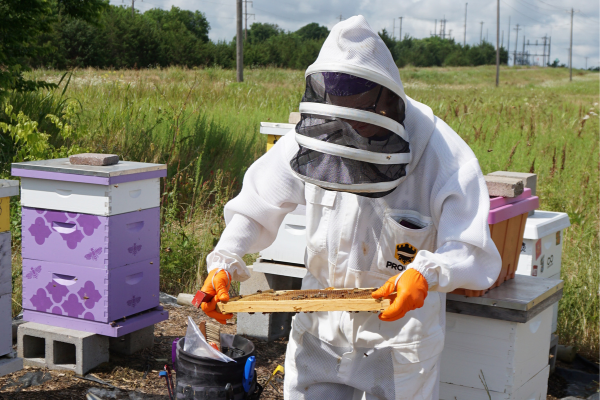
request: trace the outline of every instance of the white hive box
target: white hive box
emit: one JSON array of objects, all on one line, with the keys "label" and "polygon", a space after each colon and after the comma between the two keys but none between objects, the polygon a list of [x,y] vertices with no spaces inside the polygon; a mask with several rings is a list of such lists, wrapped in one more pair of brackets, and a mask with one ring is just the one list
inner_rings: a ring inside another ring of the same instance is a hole
[{"label": "white hive box", "polygon": [[6,294],[0,295],[0,357],[9,353],[12,352],[12,323],[11,300],[12,296],[10,292]]},{"label": "white hive box", "polygon": [[21,177],[21,206],[105,216],[120,214],[156,207],[160,205],[160,177],[166,176],[166,165],[123,161],[111,166],[71,165],[67,158],[12,164],[12,175]]},{"label": "white hive box", "polygon": [[495,400],[546,400],[547,396],[547,391],[549,371],[550,367],[547,366],[522,386],[513,392],[508,392],[502,393],[490,391],[488,398],[488,393],[483,389],[479,389],[450,384],[444,383],[440,383],[440,400],[484,400],[488,399]]},{"label": "white hive box", "polygon": [[[482,370],[489,390],[501,394],[514,393],[548,366],[548,350],[550,346],[550,332],[553,308],[549,307],[526,323],[511,322],[459,314],[447,313],[445,346],[441,359],[441,382],[471,388],[483,388],[479,377]],[[498,397],[510,399],[515,397]]]},{"label": "white hive box", "polygon": [[570,222],[567,213],[562,213],[536,210],[534,214],[527,219],[522,247],[516,274],[535,276],[546,278],[560,274],[561,266],[563,235],[562,230],[570,226]]},{"label": "white hive box", "polygon": [[306,207],[300,204],[296,209],[285,217],[280,227],[275,240],[272,245],[260,252],[260,257],[264,260],[304,265],[304,260],[306,245]]},{"label": "white hive box", "polygon": [[8,294],[12,293],[12,277],[11,254],[11,235],[10,231],[0,233],[0,295]]}]

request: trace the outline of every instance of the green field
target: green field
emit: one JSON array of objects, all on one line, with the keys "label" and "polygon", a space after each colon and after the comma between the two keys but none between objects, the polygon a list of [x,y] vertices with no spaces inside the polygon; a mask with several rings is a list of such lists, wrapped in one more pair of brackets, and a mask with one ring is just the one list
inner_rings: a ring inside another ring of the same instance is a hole
[{"label": "green field", "polygon": [[[239,189],[244,170],[265,150],[266,138],[259,134],[259,121],[287,122],[290,111],[296,111],[303,91],[303,72],[278,69],[246,69],[244,83],[235,83],[235,71],[216,69],[189,70],[169,69],[112,71],[80,70],[74,72],[65,94],[78,108],[79,114],[71,123],[79,135],[77,143],[87,150],[119,153],[124,159],[168,163],[170,170],[163,197],[162,289],[175,294],[183,290],[191,291],[204,270],[204,259],[223,230],[222,207]],[[463,137],[476,153],[484,173],[500,170],[535,172],[538,176],[538,192],[543,210],[568,212],[572,225],[565,233],[562,274],[565,284],[564,296],[560,303],[558,332],[562,343],[574,344],[597,355],[599,331],[599,243],[599,152],[598,145],[599,73],[574,71],[573,83],[568,81],[568,70],[560,68],[501,68],[501,88],[494,88],[495,67],[461,68],[406,68],[400,70],[407,95],[428,105]],[[36,70],[30,76],[57,82],[63,73],[59,71]],[[16,288],[20,286],[20,267],[15,259],[14,282]],[[11,102],[27,104],[20,96],[14,95]],[[15,293],[15,313],[20,306],[19,293]],[[56,102],[60,93],[56,92],[49,101]]]}]

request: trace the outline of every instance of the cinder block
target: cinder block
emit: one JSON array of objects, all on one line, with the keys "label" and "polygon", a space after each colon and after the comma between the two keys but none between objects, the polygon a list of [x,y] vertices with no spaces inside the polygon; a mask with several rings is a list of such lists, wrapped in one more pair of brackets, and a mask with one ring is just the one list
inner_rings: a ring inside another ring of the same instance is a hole
[{"label": "cinder block", "polygon": [[23,368],[23,361],[20,357],[19,359],[14,352],[12,352],[4,356],[0,357],[0,377],[20,370]]},{"label": "cinder block", "polygon": [[505,177],[503,176],[486,175],[484,178],[487,185],[488,191],[490,196],[508,197],[511,198],[516,197],[523,193],[524,187],[524,183],[522,179],[518,178]]},{"label": "cinder block", "polygon": [[[291,327],[292,313],[251,314],[247,313],[239,313],[237,317],[237,333],[261,340],[267,341],[271,341],[289,334]],[[299,290],[303,279],[257,272],[253,272],[250,267],[251,278],[241,283],[240,288],[240,295],[246,295],[254,293],[258,290]]]},{"label": "cinder block", "polygon": [[522,179],[525,187],[531,189],[531,195],[534,196],[536,195],[537,179],[537,175],[532,173],[515,172],[505,171],[496,171],[487,175],[497,176],[501,176]]},{"label": "cinder block", "polygon": [[88,153],[83,153],[81,154],[73,155],[69,157],[70,164],[77,165],[105,166],[113,165],[119,163],[119,156],[112,154]]},{"label": "cinder block", "polygon": [[12,319],[11,306],[11,293],[0,296],[0,356],[2,356],[11,352],[12,352],[12,328],[11,323]]},{"label": "cinder block", "polygon": [[111,337],[109,340],[109,351],[119,353],[125,355],[130,355],[146,348],[151,348],[154,343],[154,325],[152,325],[147,327],[120,337]]},{"label": "cinder block", "polygon": [[11,254],[11,235],[10,231],[0,233],[0,296],[6,294],[12,293],[12,277]]},{"label": "cinder block", "polygon": [[104,362],[109,362],[109,337],[75,330],[28,322],[18,327],[18,356],[22,358],[25,366],[45,367],[54,370],[69,370],[82,375]]}]

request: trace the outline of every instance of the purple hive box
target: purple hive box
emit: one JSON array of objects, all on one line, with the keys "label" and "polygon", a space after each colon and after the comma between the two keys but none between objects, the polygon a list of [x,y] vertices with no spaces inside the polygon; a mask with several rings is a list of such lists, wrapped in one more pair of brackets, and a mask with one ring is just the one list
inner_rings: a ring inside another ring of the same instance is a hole
[{"label": "purple hive box", "polygon": [[23,309],[98,322],[108,323],[159,306],[159,259],[155,258],[111,270],[35,260],[23,259]]},{"label": "purple hive box", "polygon": [[158,207],[108,217],[22,207],[22,257],[28,259],[57,262],[85,267],[112,269],[141,261],[159,257],[160,245],[160,211]]}]

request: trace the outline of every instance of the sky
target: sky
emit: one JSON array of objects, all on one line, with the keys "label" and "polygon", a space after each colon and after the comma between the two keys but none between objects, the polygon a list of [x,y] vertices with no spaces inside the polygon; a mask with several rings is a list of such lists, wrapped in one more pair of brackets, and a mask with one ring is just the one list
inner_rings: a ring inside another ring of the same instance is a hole
[{"label": "sky", "polygon": [[[311,0],[296,1],[288,0],[254,0],[247,5],[249,16],[248,27],[254,22],[273,23],[288,31],[294,31],[311,22],[316,22],[331,29],[338,21],[361,13],[373,28],[380,32],[384,28],[398,37],[400,20],[402,16],[402,37],[406,34],[418,38],[424,38],[433,33],[436,26],[439,34],[440,20],[446,19],[446,35],[450,34],[458,42],[464,42],[465,2],[445,0],[407,0],[403,2],[392,2],[388,0]],[[550,60],[559,59],[561,64],[568,64],[570,33],[571,7],[575,10],[573,18],[573,68],[582,68],[586,67],[599,66],[600,6],[599,0],[500,0],[500,42],[510,49],[512,65],[512,54],[515,49],[516,27],[519,23],[518,40],[518,51],[522,51],[523,37],[532,45],[526,48],[531,53],[542,53],[543,36],[551,37]],[[209,34],[212,41],[224,40],[231,41],[235,34],[235,0],[135,0],[135,8],[143,11],[153,8],[169,9],[173,6],[192,11],[198,10],[204,13],[211,26]],[[495,44],[496,38],[496,1],[469,0],[467,5],[466,34],[466,44],[479,44],[480,36]],[[131,6],[131,0],[110,0],[111,4]],[[541,63],[541,57],[534,57]],[[539,45],[534,47],[536,39]]]}]

